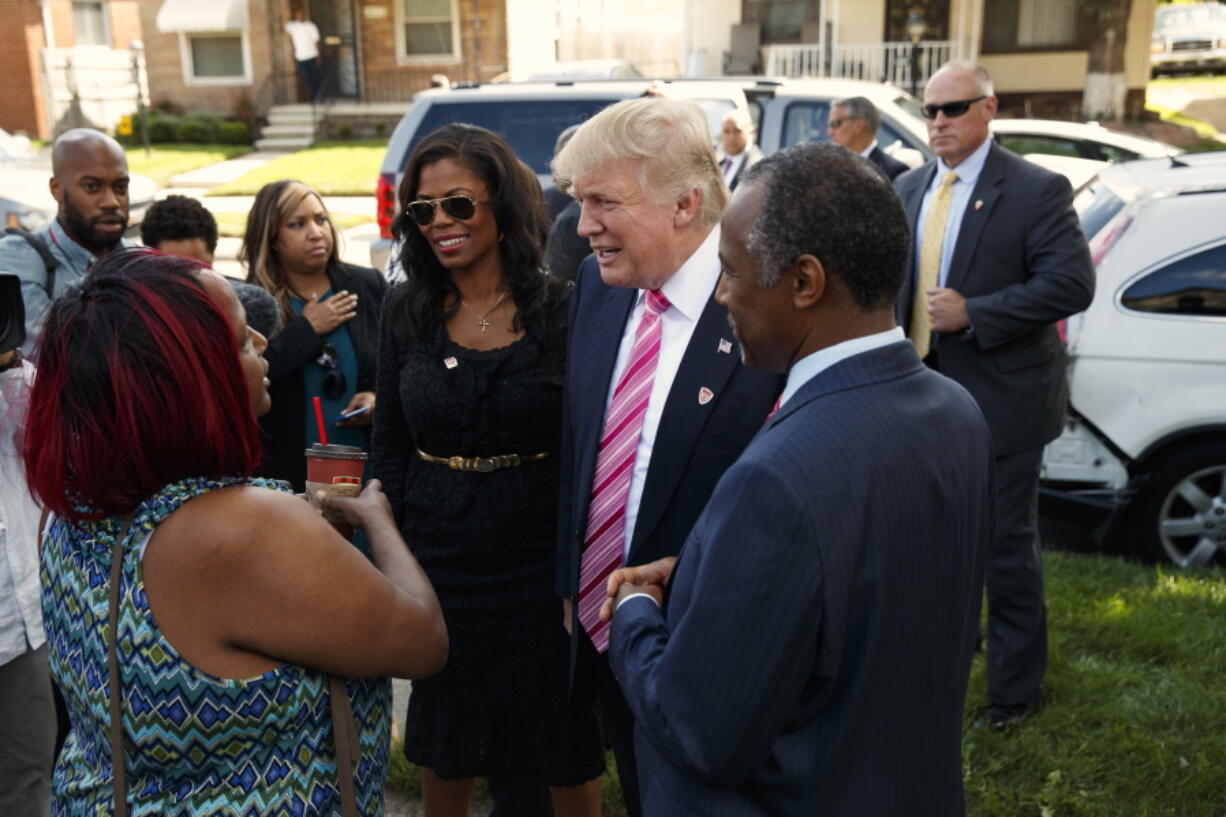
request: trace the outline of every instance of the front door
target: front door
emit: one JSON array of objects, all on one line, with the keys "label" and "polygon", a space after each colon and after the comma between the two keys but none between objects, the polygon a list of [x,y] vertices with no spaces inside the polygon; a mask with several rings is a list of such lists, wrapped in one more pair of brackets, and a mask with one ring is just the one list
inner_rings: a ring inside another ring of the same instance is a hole
[{"label": "front door", "polygon": [[910,42],[907,26],[909,11],[914,8],[921,12],[926,28],[923,40],[945,41],[949,39],[949,0],[927,0],[923,3],[912,0],[887,0],[886,13],[885,42]]},{"label": "front door", "polygon": [[309,0],[309,16],[319,29],[321,38],[321,52],[323,59],[322,96],[330,98],[345,98],[356,99],[359,95],[358,62],[354,8],[355,0]]}]

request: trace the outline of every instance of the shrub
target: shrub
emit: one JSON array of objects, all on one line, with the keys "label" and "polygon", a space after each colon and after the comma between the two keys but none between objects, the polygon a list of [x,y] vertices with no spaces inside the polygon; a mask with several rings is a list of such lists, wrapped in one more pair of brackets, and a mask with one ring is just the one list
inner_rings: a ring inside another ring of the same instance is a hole
[{"label": "shrub", "polygon": [[220,126],[220,120],[215,116],[204,114],[190,114],[179,123],[177,134],[177,141],[185,143],[213,143],[219,141],[218,137]]},{"label": "shrub", "polygon": [[[177,141],[179,127],[182,121],[178,116],[161,112],[155,112],[149,118],[149,134],[151,143],[171,143]],[[139,122],[133,132],[139,133]]]},{"label": "shrub", "polygon": [[239,121],[224,121],[219,123],[217,131],[217,141],[222,144],[229,144],[242,145],[251,144],[251,131],[247,123]]},{"label": "shrub", "polygon": [[339,125],[338,131],[338,135],[341,140],[347,140],[351,139],[353,133],[353,129],[351,125],[347,123]]},{"label": "shrub", "polygon": [[377,138],[382,138],[386,136],[388,129],[388,124],[384,121],[377,121],[374,127]]}]

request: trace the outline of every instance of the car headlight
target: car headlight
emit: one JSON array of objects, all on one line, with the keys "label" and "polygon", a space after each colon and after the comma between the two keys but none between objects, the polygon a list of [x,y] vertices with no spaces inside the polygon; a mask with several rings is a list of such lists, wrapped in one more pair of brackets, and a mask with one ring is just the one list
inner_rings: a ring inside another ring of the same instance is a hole
[{"label": "car headlight", "polygon": [[35,232],[46,228],[50,222],[50,218],[46,213],[36,210],[10,210],[5,212],[5,226],[18,228],[31,232]]}]

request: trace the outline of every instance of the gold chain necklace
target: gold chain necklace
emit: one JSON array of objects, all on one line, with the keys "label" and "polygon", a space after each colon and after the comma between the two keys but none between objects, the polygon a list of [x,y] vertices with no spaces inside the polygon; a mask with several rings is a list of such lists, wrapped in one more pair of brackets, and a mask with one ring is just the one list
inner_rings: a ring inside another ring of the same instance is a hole
[{"label": "gold chain necklace", "polygon": [[[483,314],[479,315],[477,320],[481,333],[484,333],[492,323],[486,318],[506,299],[508,292],[503,292],[496,302]],[[458,300],[460,304],[476,314],[476,310],[464,302],[462,298]]]}]

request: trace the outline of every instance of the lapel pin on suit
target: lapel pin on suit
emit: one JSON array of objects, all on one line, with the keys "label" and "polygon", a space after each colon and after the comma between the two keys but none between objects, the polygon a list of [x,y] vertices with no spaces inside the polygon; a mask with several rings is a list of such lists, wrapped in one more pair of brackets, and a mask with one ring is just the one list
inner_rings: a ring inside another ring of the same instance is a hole
[{"label": "lapel pin on suit", "polygon": [[706,405],[713,399],[714,395],[713,391],[706,387],[700,387],[698,395],[698,401],[699,405]]},{"label": "lapel pin on suit", "polygon": [[719,353],[730,354],[733,346],[729,340],[720,338],[718,349]]},{"label": "lapel pin on suit", "polygon": [[458,365],[458,360],[454,356],[450,356],[444,359],[444,363],[447,369],[455,369]]},{"label": "lapel pin on suit", "polygon": [[976,200],[974,204],[974,210],[977,211],[981,210],[984,204],[983,200]]}]

